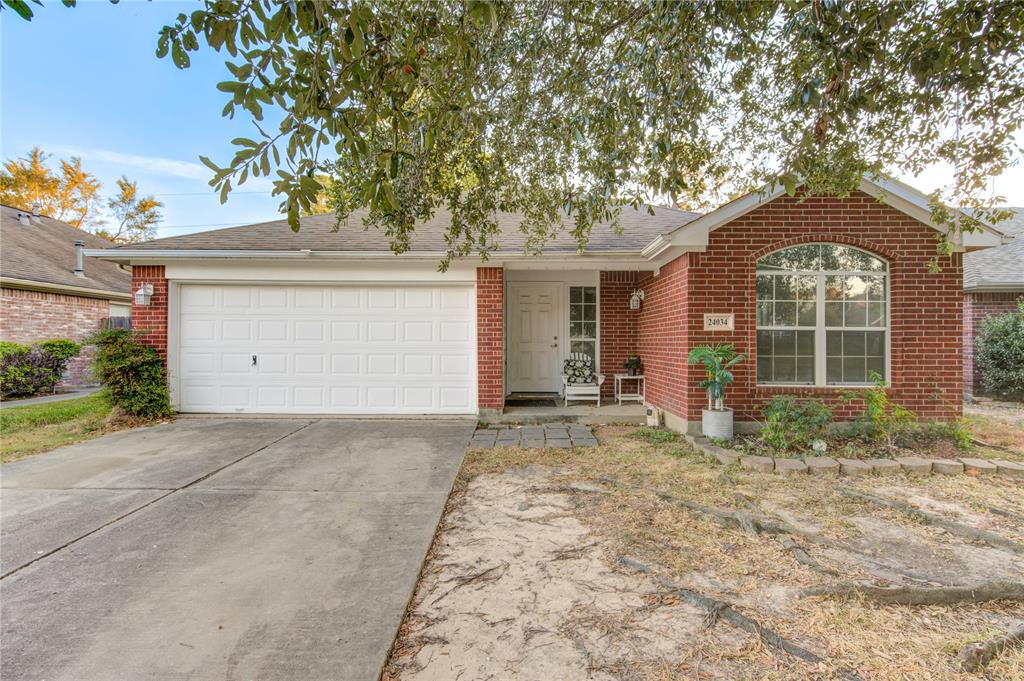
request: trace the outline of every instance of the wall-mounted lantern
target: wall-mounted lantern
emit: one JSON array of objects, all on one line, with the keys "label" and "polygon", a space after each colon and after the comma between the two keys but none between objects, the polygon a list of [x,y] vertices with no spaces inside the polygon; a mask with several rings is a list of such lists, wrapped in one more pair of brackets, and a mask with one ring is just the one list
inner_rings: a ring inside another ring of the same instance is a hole
[{"label": "wall-mounted lantern", "polygon": [[142,283],[134,295],[134,300],[136,305],[143,306],[149,306],[154,292],[154,288],[152,284],[148,283]]},{"label": "wall-mounted lantern", "polygon": [[645,299],[645,295],[644,291],[640,289],[635,289],[630,296],[629,307],[630,310],[639,310],[641,306],[641,302]]}]

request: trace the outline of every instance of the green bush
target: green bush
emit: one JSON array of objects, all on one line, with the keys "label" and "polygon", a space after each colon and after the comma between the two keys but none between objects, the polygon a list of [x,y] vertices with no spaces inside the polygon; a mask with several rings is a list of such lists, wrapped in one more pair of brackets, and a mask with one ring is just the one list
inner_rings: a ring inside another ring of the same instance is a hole
[{"label": "green bush", "polygon": [[1024,400],[1024,296],[1018,302],[1019,309],[1015,312],[989,317],[983,321],[980,334],[975,343],[976,357],[981,376],[982,387],[986,393],[993,396],[1018,400]]},{"label": "green bush", "polygon": [[766,420],[760,435],[762,442],[767,446],[777,451],[806,450],[814,440],[823,438],[832,419],[832,412],[827,405],[816,399],[799,400],[794,395],[776,395],[762,407]]},{"label": "green bush", "polygon": [[844,392],[842,396],[845,401],[863,400],[865,407],[864,411],[853,424],[853,434],[863,436],[877,443],[883,444],[892,449],[899,439],[915,431],[917,415],[912,411],[890,400],[887,393],[885,380],[875,372],[870,372],[870,378],[874,385],[864,390]]},{"label": "green bush", "polygon": [[93,365],[93,370],[97,378],[109,391],[112,401],[130,415],[142,418],[156,418],[169,415],[171,411],[165,369],[162,361],[155,351],[139,341],[140,332],[124,329],[106,329],[98,332],[88,341],[98,347]]},{"label": "green bush", "polygon": [[77,343],[64,339],[55,339],[30,346],[6,341],[0,342],[0,394],[5,397],[16,396],[29,396],[46,391],[52,391],[62,377],[68,361],[79,354],[81,348]]}]

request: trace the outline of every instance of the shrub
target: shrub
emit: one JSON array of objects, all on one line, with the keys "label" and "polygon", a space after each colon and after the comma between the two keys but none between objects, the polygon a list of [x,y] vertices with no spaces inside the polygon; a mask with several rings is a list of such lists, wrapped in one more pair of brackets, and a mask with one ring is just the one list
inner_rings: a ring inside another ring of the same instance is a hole
[{"label": "shrub", "polygon": [[156,418],[169,415],[171,411],[165,371],[163,363],[155,351],[139,341],[140,333],[125,329],[105,329],[94,334],[89,341],[98,347],[93,365],[94,374],[109,391],[112,401],[130,415],[142,418]]},{"label": "shrub", "polygon": [[55,339],[30,346],[6,341],[0,343],[0,392],[4,397],[13,396],[28,396],[47,391],[52,391],[62,377],[68,361],[79,354],[81,348],[77,343],[64,339]]},{"label": "shrub", "polygon": [[986,318],[983,322],[980,333],[975,345],[977,362],[981,375],[982,386],[986,393],[994,396],[1019,400],[1024,400],[1024,296],[1018,300],[1019,311]]},{"label": "shrub", "polygon": [[854,429],[871,440],[885,445],[890,448],[895,446],[897,440],[915,429],[916,413],[890,400],[887,393],[884,379],[877,373],[871,372],[870,377],[874,385],[864,390],[844,392],[842,396],[845,402],[862,399],[865,405],[865,412],[854,422]]},{"label": "shrub", "polygon": [[832,419],[832,413],[828,406],[816,399],[798,400],[794,395],[776,395],[763,408],[766,421],[760,436],[764,444],[778,451],[803,450],[809,447],[814,440],[823,438]]}]

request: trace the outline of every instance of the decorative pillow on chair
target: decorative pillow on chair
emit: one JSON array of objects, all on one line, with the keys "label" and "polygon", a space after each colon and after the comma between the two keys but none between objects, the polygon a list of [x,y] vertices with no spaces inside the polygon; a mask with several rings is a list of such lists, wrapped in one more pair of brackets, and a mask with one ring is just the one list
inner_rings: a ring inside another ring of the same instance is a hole
[{"label": "decorative pillow on chair", "polygon": [[573,358],[564,361],[563,369],[563,373],[567,378],[568,384],[587,384],[592,382],[593,376],[592,361],[588,358],[583,358],[579,359]]}]

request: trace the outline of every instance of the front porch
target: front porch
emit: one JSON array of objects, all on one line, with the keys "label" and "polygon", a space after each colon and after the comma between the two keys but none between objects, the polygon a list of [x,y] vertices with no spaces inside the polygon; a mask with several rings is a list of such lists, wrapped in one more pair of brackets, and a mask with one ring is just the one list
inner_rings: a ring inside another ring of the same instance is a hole
[{"label": "front porch", "polygon": [[558,422],[577,423],[588,425],[641,425],[646,423],[646,410],[643,405],[634,403],[621,405],[604,403],[599,407],[592,404],[571,404],[567,407],[560,403],[556,406],[505,406],[503,412],[487,416],[484,420],[493,425],[525,424],[526,425]]}]

